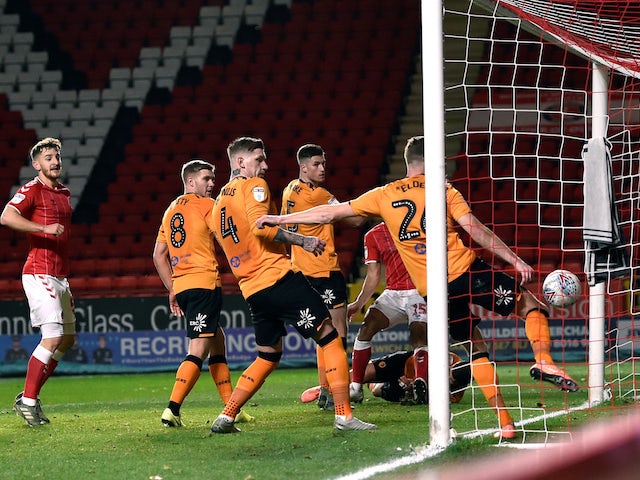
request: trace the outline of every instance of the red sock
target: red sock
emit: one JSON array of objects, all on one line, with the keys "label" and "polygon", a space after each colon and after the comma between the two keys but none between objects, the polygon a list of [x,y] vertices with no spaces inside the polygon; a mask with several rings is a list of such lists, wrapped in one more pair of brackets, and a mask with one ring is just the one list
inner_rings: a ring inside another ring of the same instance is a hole
[{"label": "red sock", "polygon": [[52,374],[60,362],[52,357],[47,365],[45,369],[44,376],[42,380],[42,385],[45,383]]},{"label": "red sock", "polygon": [[414,353],[414,368],[415,378],[420,378],[426,381],[427,380],[428,362],[428,350],[426,346],[415,348]]},{"label": "red sock", "polygon": [[366,367],[371,357],[372,352],[371,347],[371,342],[360,341],[356,339],[354,343],[354,348],[352,354],[352,381],[361,384],[364,382],[364,378]]},{"label": "red sock", "polygon": [[47,365],[51,359],[52,353],[41,345],[37,345],[28,362],[27,371],[23,396],[30,399],[36,399],[44,382],[48,377],[46,374]]}]

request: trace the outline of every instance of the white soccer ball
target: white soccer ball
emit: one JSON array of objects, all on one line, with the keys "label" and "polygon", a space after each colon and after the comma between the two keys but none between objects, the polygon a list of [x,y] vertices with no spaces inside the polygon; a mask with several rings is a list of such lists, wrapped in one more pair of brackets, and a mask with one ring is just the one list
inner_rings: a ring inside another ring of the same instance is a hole
[{"label": "white soccer ball", "polygon": [[542,287],[544,297],[550,306],[562,308],[567,308],[575,304],[582,292],[581,283],[577,276],[568,270],[559,269],[550,273],[545,279]]}]

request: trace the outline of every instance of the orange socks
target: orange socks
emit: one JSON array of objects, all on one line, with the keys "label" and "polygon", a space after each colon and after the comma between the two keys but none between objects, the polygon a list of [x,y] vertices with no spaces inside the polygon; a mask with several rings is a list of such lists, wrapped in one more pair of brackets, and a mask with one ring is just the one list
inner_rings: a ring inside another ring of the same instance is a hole
[{"label": "orange socks", "polygon": [[196,383],[200,375],[200,371],[201,365],[196,364],[191,360],[187,359],[182,362],[177,371],[174,386],[170,397],[170,401],[175,403],[181,405],[184,400]]},{"label": "orange socks", "polygon": [[317,345],[316,350],[317,361],[318,373],[319,385],[325,389],[329,389],[329,384],[327,380],[325,363],[324,354],[321,347]]},{"label": "orange socks", "polygon": [[498,384],[498,377],[493,365],[485,355],[472,359],[472,372],[473,376],[490,406],[496,409],[499,421],[501,427],[510,423],[513,423],[513,419],[506,408]]},{"label": "orange socks", "polygon": [[234,419],[242,407],[260,388],[268,376],[277,366],[279,362],[269,361],[259,356],[252,363],[242,374],[237,383],[222,413]]},{"label": "orange socks", "polygon": [[212,378],[215,383],[221,399],[224,404],[226,404],[231,396],[232,392],[232,387],[229,369],[227,363],[223,362],[218,362],[214,363],[209,363],[209,371]]},{"label": "orange socks", "polygon": [[349,369],[346,352],[341,338],[336,337],[321,348],[323,353],[326,375],[327,380],[334,400],[335,408],[335,414],[350,418],[352,414],[349,395]]},{"label": "orange socks", "polygon": [[550,353],[551,345],[550,333],[547,315],[542,311],[535,309],[528,312],[525,318],[525,328],[526,334],[531,344],[535,359],[537,363],[555,364],[554,363]]}]

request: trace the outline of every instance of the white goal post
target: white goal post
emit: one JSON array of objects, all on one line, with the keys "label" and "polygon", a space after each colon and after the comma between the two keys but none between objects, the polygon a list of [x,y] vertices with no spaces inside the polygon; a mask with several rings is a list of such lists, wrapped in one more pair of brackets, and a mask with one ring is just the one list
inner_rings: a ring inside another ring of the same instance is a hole
[{"label": "white goal post", "polygon": [[[585,0],[544,1],[540,0],[447,0],[443,2],[422,1],[422,57],[425,139],[429,150],[424,157],[427,186],[428,219],[427,275],[429,279],[428,311],[431,320],[446,312],[446,293],[431,288],[437,278],[446,278],[446,265],[436,260],[442,256],[441,231],[432,229],[444,225],[443,209],[436,202],[445,195],[437,188],[446,172],[452,183],[464,193],[478,217],[502,236],[506,243],[538,270],[540,280],[554,268],[566,268],[581,276],[586,294],[572,309],[551,312],[554,352],[564,362],[588,363],[589,405],[595,406],[607,401],[615,408],[621,398],[637,406],[639,382],[635,370],[637,351],[640,346],[640,266],[640,80],[640,10],[631,0],[604,2]],[[584,167],[583,156],[590,139],[604,139],[610,173],[613,242],[593,243],[585,233],[585,210],[602,207],[584,189],[592,186]],[[428,329],[430,355],[429,392],[446,388],[445,380],[437,375],[446,349],[446,324],[430,320]],[[430,396],[430,441],[433,446],[446,446],[449,442],[450,410],[447,398]],[[524,350],[500,351],[493,341],[493,356],[531,363]],[[586,316],[587,334],[570,337]],[[442,147],[446,162],[434,161]],[[439,129],[440,111],[444,111],[444,131]],[[516,327],[512,345],[522,343]],[[434,24],[435,17],[443,19],[441,29]],[[630,375],[619,365],[632,365]],[[533,293],[539,293],[539,286],[531,286]]]}]

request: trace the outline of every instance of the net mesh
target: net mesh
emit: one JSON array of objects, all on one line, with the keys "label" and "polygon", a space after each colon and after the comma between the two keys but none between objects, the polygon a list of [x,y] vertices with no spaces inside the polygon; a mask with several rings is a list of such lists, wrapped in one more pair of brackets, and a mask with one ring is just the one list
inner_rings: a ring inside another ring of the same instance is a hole
[{"label": "net mesh", "polygon": [[[606,365],[609,405],[616,407],[637,401],[636,361],[640,330],[637,317],[640,306],[639,253],[640,159],[640,115],[638,91],[640,7],[633,2],[558,1],[456,1],[444,2],[446,138],[447,169],[452,183],[465,195],[475,215],[538,271],[538,283],[527,286],[540,297],[542,280],[550,271],[561,268],[575,272],[583,283],[583,296],[570,309],[551,309],[550,322],[555,362],[571,368],[586,384],[589,342],[589,305],[583,234],[584,204],[584,174],[583,149],[591,136],[593,60],[612,68],[608,81],[607,141],[610,146],[613,204],[622,236],[621,249],[628,255],[629,265],[617,273],[606,272]],[[533,357],[521,322],[479,311],[483,336],[490,341],[492,358],[499,362],[513,362],[527,372]],[[566,427],[570,422],[569,412],[583,403],[580,396],[564,396],[556,411],[566,413]],[[557,391],[536,385],[541,389],[539,404],[547,407],[557,401]],[[514,397],[524,413],[520,388],[532,381],[522,372]],[[494,258],[486,258],[513,275],[513,269]],[[536,413],[520,414],[523,421]]]}]

